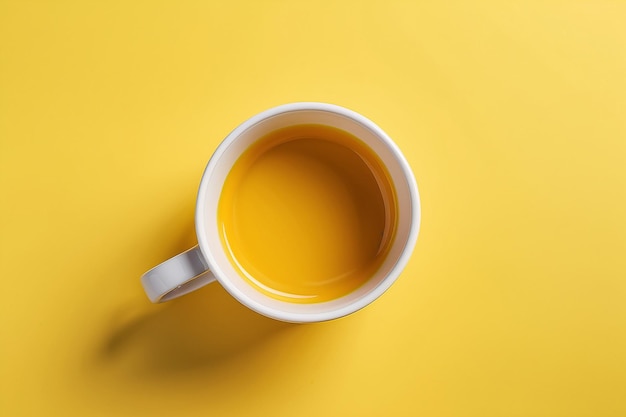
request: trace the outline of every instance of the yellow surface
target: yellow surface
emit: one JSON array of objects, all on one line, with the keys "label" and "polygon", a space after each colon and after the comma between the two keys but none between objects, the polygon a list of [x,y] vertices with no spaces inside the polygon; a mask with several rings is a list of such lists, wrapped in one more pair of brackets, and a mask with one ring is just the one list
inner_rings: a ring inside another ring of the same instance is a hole
[{"label": "yellow surface", "polygon": [[[620,1],[522,2],[368,2],[314,1],[300,2],[0,1],[0,276],[3,296],[0,305],[0,416],[210,416],[233,415],[264,416],[626,416],[626,20],[626,4]],[[373,119],[397,141],[414,169],[423,199],[423,225],[415,254],[397,284],[373,305],[345,319],[316,325],[283,325],[247,311],[215,285],[167,305],[149,305],[138,282],[140,274],[156,263],[194,244],[192,222],[195,194],[204,165],[221,139],[242,120],[273,105],[300,100],[326,101],[347,106]]]}]

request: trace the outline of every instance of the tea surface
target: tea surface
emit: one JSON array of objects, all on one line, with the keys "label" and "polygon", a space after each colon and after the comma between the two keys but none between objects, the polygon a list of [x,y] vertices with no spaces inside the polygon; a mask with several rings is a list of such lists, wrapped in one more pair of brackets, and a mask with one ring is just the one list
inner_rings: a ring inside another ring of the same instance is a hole
[{"label": "tea surface", "polygon": [[235,269],[261,291],[275,298],[292,302],[306,303],[327,301],[346,295],[360,286],[375,272],[384,259],[395,229],[396,206],[394,192],[384,168],[376,155],[357,138],[341,130],[319,125],[299,125],[277,130],[260,139],[237,160],[227,178],[220,197],[218,213],[222,242]]}]

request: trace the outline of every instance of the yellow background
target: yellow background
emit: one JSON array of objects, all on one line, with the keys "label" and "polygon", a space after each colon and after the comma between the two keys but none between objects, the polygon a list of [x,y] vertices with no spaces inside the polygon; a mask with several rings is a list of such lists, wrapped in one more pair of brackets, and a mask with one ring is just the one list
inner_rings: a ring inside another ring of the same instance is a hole
[{"label": "yellow background", "polygon": [[[199,416],[232,415],[265,416],[622,416],[626,415],[626,3],[616,1],[526,2],[330,1],[248,2],[176,1],[0,1],[0,416]],[[420,185],[424,221],[414,256],[396,285],[373,305],[345,319],[314,325],[283,325],[245,310],[216,284],[167,305],[149,305],[138,281],[144,270],[196,243],[192,226],[195,194],[204,166],[221,139],[244,119],[274,105],[301,100],[326,101],[350,107],[377,122],[403,148]]]}]

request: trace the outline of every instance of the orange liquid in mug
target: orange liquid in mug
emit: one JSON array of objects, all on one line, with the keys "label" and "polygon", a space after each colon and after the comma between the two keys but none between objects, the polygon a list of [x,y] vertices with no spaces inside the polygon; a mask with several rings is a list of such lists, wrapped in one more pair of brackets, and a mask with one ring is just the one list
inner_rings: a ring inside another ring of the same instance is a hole
[{"label": "orange liquid in mug", "polygon": [[396,227],[396,203],[394,190],[384,167],[377,156],[360,140],[344,131],[320,125],[299,125],[277,130],[260,139],[239,157],[227,177],[219,201],[218,218],[222,242],[235,269],[258,290],[274,298],[295,303],[312,303],[332,300],[348,294],[366,282],[382,264],[388,252]]}]

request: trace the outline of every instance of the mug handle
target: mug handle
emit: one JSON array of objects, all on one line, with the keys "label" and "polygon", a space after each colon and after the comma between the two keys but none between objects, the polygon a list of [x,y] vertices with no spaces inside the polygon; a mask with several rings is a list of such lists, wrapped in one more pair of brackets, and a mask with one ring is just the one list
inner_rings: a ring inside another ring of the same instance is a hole
[{"label": "mug handle", "polygon": [[197,245],[192,248],[182,253],[171,258],[151,269],[141,276],[141,281],[147,295],[151,302],[158,303],[169,301],[191,292],[216,280],[215,276],[208,268],[208,266],[198,246]]}]

